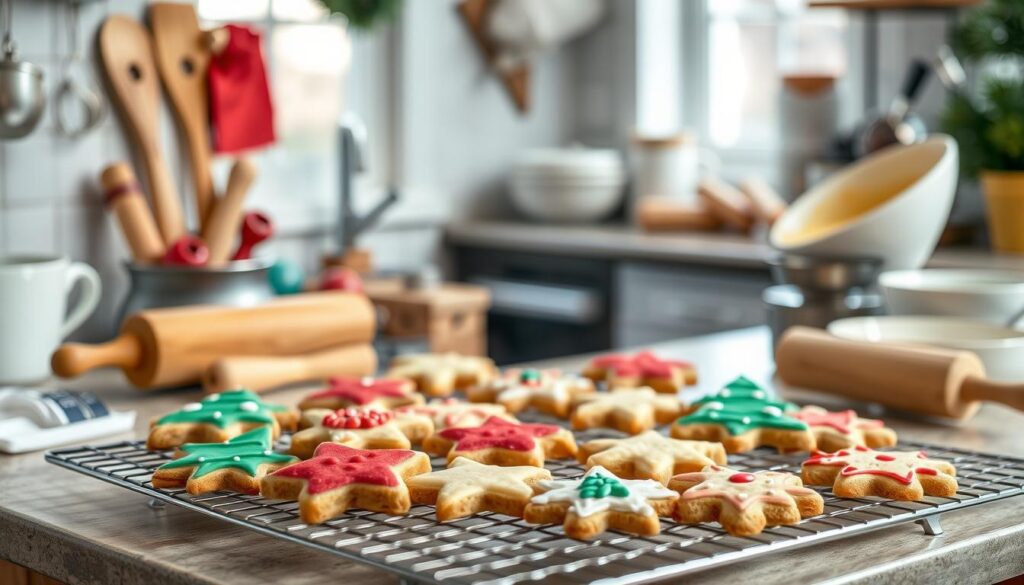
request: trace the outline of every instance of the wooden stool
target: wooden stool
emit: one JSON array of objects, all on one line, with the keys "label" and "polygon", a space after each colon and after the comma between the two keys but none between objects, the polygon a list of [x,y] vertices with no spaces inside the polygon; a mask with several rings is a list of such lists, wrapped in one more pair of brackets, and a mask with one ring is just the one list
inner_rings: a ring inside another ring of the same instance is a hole
[{"label": "wooden stool", "polygon": [[368,296],[377,308],[380,327],[383,334],[397,339],[426,338],[430,352],[455,352],[467,355],[486,356],[486,312],[490,304],[490,293],[483,287],[459,283],[444,283],[436,287],[427,289],[406,289],[401,279],[368,280],[364,284]]}]

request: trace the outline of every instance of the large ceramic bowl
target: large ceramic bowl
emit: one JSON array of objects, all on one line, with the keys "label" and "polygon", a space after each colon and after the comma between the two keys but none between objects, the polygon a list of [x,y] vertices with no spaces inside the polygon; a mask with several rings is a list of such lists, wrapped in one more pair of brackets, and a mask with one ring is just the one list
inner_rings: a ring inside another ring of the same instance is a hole
[{"label": "large ceramic bowl", "polygon": [[857,341],[922,344],[973,352],[983,361],[989,378],[1002,381],[1024,381],[1024,332],[973,320],[941,317],[912,317],[886,316],[882,317],[857,317],[837,320],[828,325],[828,331],[837,337]]},{"label": "large ceramic bowl", "polygon": [[907,146],[892,146],[867,157],[836,173],[800,197],[774,225],[770,234],[771,244],[781,251],[811,256],[875,257],[882,260],[884,269],[909,269],[922,267],[933,251],[949,215],[957,182],[958,170],[958,149],[955,141],[946,135],[935,135],[920,143]]},{"label": "large ceramic bowl", "polygon": [[1024,308],[1024,272],[1005,270],[937,269],[884,272],[878,279],[891,313],[898,315],[932,315],[971,318],[999,325],[1008,325],[1011,319],[1019,317]]}]

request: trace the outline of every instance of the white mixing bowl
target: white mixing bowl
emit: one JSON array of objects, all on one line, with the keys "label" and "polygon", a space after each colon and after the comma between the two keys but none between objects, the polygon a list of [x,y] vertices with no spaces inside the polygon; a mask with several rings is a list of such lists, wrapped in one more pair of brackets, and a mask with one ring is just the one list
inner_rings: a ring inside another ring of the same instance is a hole
[{"label": "white mixing bowl", "polygon": [[509,178],[512,201],[521,212],[535,219],[554,222],[583,222],[599,220],[612,212],[621,201],[625,177],[623,163],[617,151],[574,147],[562,149],[549,148],[526,151],[516,160]]},{"label": "white mixing bowl", "polygon": [[920,268],[930,256],[946,223],[956,188],[958,172],[958,150],[956,142],[950,136],[934,135],[920,144],[888,147],[843,169],[802,195],[773,226],[770,235],[770,243],[781,251],[813,256],[852,256],[881,258],[885,269]]},{"label": "white mixing bowl", "polygon": [[968,318],[1006,326],[1010,319],[1024,311],[1024,273],[1008,270],[928,269],[922,270],[888,271],[880,275],[879,282],[891,313],[898,315],[935,315]]},{"label": "white mixing bowl", "polygon": [[1024,381],[1024,332],[978,321],[940,317],[916,317],[884,316],[880,317],[857,317],[837,320],[828,325],[828,331],[837,337],[857,341],[923,344],[973,352],[983,361],[989,378],[1002,381]]}]

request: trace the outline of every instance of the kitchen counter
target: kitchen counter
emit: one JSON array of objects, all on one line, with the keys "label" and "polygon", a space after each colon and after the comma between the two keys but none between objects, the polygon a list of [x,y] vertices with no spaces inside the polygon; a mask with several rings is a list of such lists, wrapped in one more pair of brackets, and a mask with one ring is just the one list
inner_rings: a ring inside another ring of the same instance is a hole
[{"label": "kitchen counter", "polygon": [[[374,570],[172,506],[150,508],[144,496],[50,465],[38,453],[0,457],[0,556],[59,580],[77,584],[183,584],[320,583],[344,579],[351,583],[396,582],[395,578]],[[908,524],[802,549],[790,550],[700,573],[701,583],[768,582],[861,582],[970,583],[993,582],[1024,573],[1024,497],[1017,497],[942,515],[943,535],[926,537],[918,525]],[[697,391],[714,389],[738,374],[737,363],[755,380],[769,380],[771,369],[768,330],[754,328],[657,345],[666,355],[684,357],[698,362],[703,380]],[[886,415],[887,422],[905,438],[1019,456],[1024,439],[1024,414],[998,406],[986,405],[974,419],[958,426]],[[62,386],[93,389],[116,409],[136,409],[139,415],[134,434],[98,440],[104,442],[145,436],[148,419],[198,397],[197,392],[138,392],[127,387],[118,374],[100,372]],[[270,394],[268,400],[293,403],[307,389],[294,389]],[[579,356],[540,363],[577,370],[587,358]],[[803,402],[813,395],[791,389],[781,389],[788,398]],[[814,400],[829,405],[825,396]]]},{"label": "kitchen counter", "polygon": [[[729,233],[645,233],[631,226],[607,224],[591,225],[553,225],[523,222],[463,221],[446,227],[446,242],[457,245],[615,260],[638,260],[755,269],[765,269],[765,260],[774,252],[766,242],[766,235],[751,237]],[[1024,271],[1024,255],[996,254],[987,249],[955,247],[938,249],[929,263],[928,267],[1010,269]]]}]

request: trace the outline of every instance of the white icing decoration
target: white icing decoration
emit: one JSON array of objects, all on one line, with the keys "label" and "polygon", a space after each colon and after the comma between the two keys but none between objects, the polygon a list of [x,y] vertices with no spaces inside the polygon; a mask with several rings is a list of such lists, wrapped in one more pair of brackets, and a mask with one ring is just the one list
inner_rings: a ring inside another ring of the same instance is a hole
[{"label": "white icing decoration", "polygon": [[[647,516],[654,516],[655,512],[648,502],[649,499],[665,499],[677,496],[675,491],[669,490],[655,480],[627,480],[619,478],[601,466],[593,466],[583,477],[573,480],[542,480],[538,484],[547,491],[532,498],[531,502],[535,504],[546,504],[554,502],[570,502],[569,510],[581,518],[610,510],[626,512]],[[595,474],[618,480],[629,492],[628,497],[581,498],[577,489],[587,477]]]},{"label": "white icing decoration", "polygon": [[783,415],[783,411],[779,407],[769,405],[762,408],[762,413],[774,417],[780,417]]},{"label": "white icing decoration", "polygon": [[728,388],[724,388],[719,392],[719,396],[727,398],[731,396],[732,394],[730,389]]},{"label": "white icing decoration", "polygon": [[213,418],[218,419],[222,417],[222,412],[220,411],[216,411],[212,413]]},{"label": "white icing decoration", "polygon": [[718,419],[720,414],[716,411],[713,410],[708,413],[708,417],[712,419]]},{"label": "white icing decoration", "polygon": [[751,393],[753,398],[760,400],[765,399],[766,395],[764,391],[760,390],[756,390]]},{"label": "white icing decoration", "polygon": [[221,399],[221,394],[217,393],[209,396],[204,400],[210,402],[214,401],[217,401]]},{"label": "white icing decoration", "polygon": [[239,409],[246,412],[255,412],[259,410],[259,405],[252,401],[245,401],[239,404]]},{"label": "white icing decoration", "polygon": [[202,463],[206,461],[206,457],[204,456],[199,456],[196,460],[200,463]]},{"label": "white icing decoration", "polygon": [[186,412],[191,412],[198,411],[202,409],[202,404],[195,402],[191,402],[186,404],[181,409]]},{"label": "white icing decoration", "polygon": [[268,455],[268,456],[273,454],[273,450],[269,449],[268,449],[263,452],[264,455]]},{"label": "white icing decoration", "polygon": [[373,378],[368,376],[367,376],[360,378],[360,384],[365,387],[367,387],[371,386],[373,382]]},{"label": "white icing decoration", "polygon": [[741,420],[742,424],[747,425],[751,424],[752,420],[749,416],[743,416]]},{"label": "white icing decoration", "polygon": [[720,410],[724,409],[724,403],[717,401],[712,401],[704,404],[702,408],[709,410]]},{"label": "white icing decoration", "polygon": [[232,461],[239,462],[241,461],[241,457],[237,455],[232,457]]}]

